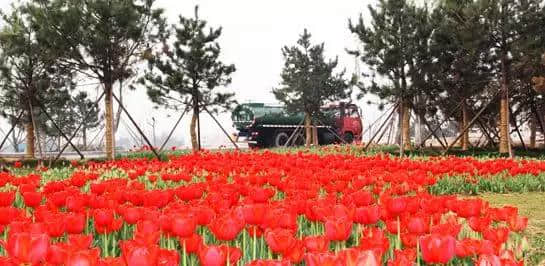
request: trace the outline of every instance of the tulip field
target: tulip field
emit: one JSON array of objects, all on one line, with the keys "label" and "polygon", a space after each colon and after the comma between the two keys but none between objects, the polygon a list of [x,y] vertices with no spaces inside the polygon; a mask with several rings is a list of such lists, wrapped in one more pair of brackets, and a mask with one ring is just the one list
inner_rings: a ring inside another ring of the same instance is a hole
[{"label": "tulip field", "polygon": [[325,266],[408,265],[529,265],[527,258],[530,247],[525,230],[532,221],[520,214],[516,206],[494,207],[477,195],[483,192],[539,192],[545,190],[545,162],[533,160],[491,159],[444,157],[399,158],[381,154],[364,156],[340,152],[309,153],[305,152],[278,153],[269,151],[249,152],[226,151],[172,155],[165,161],[142,158],[124,159],[102,162],[75,162],[63,168],[26,167],[17,162],[5,172],[0,173],[0,265],[135,265],[201,265],[205,266],[242,265],[282,266],[287,265]]}]

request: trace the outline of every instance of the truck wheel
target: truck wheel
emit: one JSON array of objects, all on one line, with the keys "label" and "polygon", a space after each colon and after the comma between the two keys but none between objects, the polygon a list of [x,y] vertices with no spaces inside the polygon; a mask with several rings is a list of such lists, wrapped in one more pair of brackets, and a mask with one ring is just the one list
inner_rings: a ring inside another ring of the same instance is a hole
[{"label": "truck wheel", "polygon": [[275,134],[274,141],[274,146],[277,147],[283,147],[286,143],[288,140],[290,136],[285,132],[278,132]]},{"label": "truck wheel", "polygon": [[350,132],[346,132],[345,134],[344,132],[343,138],[345,142],[349,144],[353,143],[354,139],[354,137],[352,133]]}]

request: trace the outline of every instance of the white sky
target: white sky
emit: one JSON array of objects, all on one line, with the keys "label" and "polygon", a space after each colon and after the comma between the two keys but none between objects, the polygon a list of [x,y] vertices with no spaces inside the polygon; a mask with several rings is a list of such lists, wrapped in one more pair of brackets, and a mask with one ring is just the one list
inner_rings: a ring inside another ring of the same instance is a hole
[{"label": "white sky", "polygon": [[[195,5],[199,5],[200,17],[207,20],[212,27],[223,26],[223,34],[220,41],[223,53],[222,57],[225,63],[235,63],[237,70],[233,76],[233,82],[228,88],[236,93],[236,99],[240,102],[261,102],[272,103],[276,102],[270,90],[280,83],[279,75],[283,64],[281,46],[294,44],[305,27],[312,33],[314,43],[325,42],[326,53],[328,57],[339,56],[340,69],[346,68],[348,78],[355,70],[355,60],[344,51],[348,48],[353,49],[357,47],[357,43],[347,27],[349,18],[356,19],[361,12],[367,13],[367,4],[376,2],[372,0],[343,0],[339,1],[323,0],[278,0],[270,1],[248,0],[157,0],[156,6],[164,8],[171,23],[177,22],[177,15],[192,16]],[[169,110],[153,110],[153,105],[148,99],[143,89],[125,94],[126,106],[148,133],[152,130],[147,123],[153,116],[157,121],[157,136],[167,133],[179,115]],[[203,145],[208,146],[216,146],[223,143],[229,143],[210,118],[203,114],[202,125]],[[369,106],[362,101],[358,104],[363,109],[364,123],[367,124],[377,116],[378,112],[375,106]],[[174,135],[178,139],[184,139],[184,143],[189,143],[189,117],[188,115]],[[230,113],[220,115],[220,120],[230,133],[232,132]],[[12,0],[0,0],[0,8],[7,7]],[[118,137],[126,137],[127,133],[122,124]],[[4,121],[0,126],[5,130],[7,126]],[[158,137],[158,143],[163,141]]]}]

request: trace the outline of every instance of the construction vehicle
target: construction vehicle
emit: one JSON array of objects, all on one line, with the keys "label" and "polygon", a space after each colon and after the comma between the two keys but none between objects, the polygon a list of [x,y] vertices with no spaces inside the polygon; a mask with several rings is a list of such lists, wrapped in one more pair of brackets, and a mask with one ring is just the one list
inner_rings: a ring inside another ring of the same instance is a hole
[{"label": "construction vehicle", "polygon": [[[305,142],[304,117],[304,113],[289,113],[284,106],[274,105],[270,105],[262,103],[246,103],[236,107],[232,113],[232,118],[234,127],[237,131],[234,135],[237,142],[245,142],[252,148],[282,147],[303,145]],[[313,126],[317,128],[318,138],[318,144],[323,145],[338,143],[351,143],[355,141],[361,141],[362,135],[362,122],[359,108],[354,104],[344,103],[340,103],[327,105],[322,108],[320,118],[313,119]]]}]

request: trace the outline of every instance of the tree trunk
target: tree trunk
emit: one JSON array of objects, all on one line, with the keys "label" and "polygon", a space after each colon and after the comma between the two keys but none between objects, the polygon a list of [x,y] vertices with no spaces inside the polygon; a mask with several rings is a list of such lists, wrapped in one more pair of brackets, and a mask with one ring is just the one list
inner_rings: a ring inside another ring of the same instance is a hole
[{"label": "tree trunk", "polygon": [[313,145],[319,145],[318,132],[318,128],[315,126],[313,126],[312,129],[312,141]]},{"label": "tree trunk", "polygon": [[411,148],[410,133],[410,112],[409,105],[405,100],[401,108],[403,109],[402,114],[403,121],[402,122],[402,129],[403,145],[405,150],[410,150]]},{"label": "tree trunk", "polygon": [[35,157],[35,136],[34,127],[32,121],[28,121],[25,125],[26,135],[26,140],[25,157],[28,158],[34,159]]},{"label": "tree trunk", "polygon": [[305,123],[305,146],[309,148],[312,143],[312,132],[311,117],[309,113],[307,112],[305,112],[304,125]]},{"label": "tree trunk", "polygon": [[85,126],[82,129],[82,137],[83,143],[82,147],[83,145],[83,150],[87,150],[87,134]]},{"label": "tree trunk", "polygon": [[112,99],[113,101],[112,88],[112,84],[109,82],[105,82],[105,134],[106,152],[106,156],[108,160],[113,160],[115,155],[114,131],[113,124],[113,106]]},{"label": "tree trunk", "polygon": [[537,127],[536,123],[535,118],[531,118],[530,121],[530,141],[529,148],[531,149],[535,149],[536,147],[536,135]]},{"label": "tree trunk", "polygon": [[501,82],[500,103],[500,112],[499,110],[500,118],[500,133],[499,153],[504,154],[509,153],[509,111],[508,86],[508,80],[507,73],[508,75],[507,62],[507,55],[503,55],[501,63],[502,78]]},{"label": "tree trunk", "polygon": [[197,118],[197,114],[198,113],[194,112],[193,113],[190,125],[190,134],[191,138],[192,148],[193,151],[197,151],[199,150],[197,136],[196,128]]},{"label": "tree trunk", "polygon": [[462,133],[462,137],[460,140],[460,144],[461,148],[463,151],[467,151],[469,147],[469,129],[464,132],[462,132],[467,126],[469,122],[468,115],[467,106],[465,102],[465,100],[463,100],[462,104],[461,117],[459,125],[459,132]]}]

